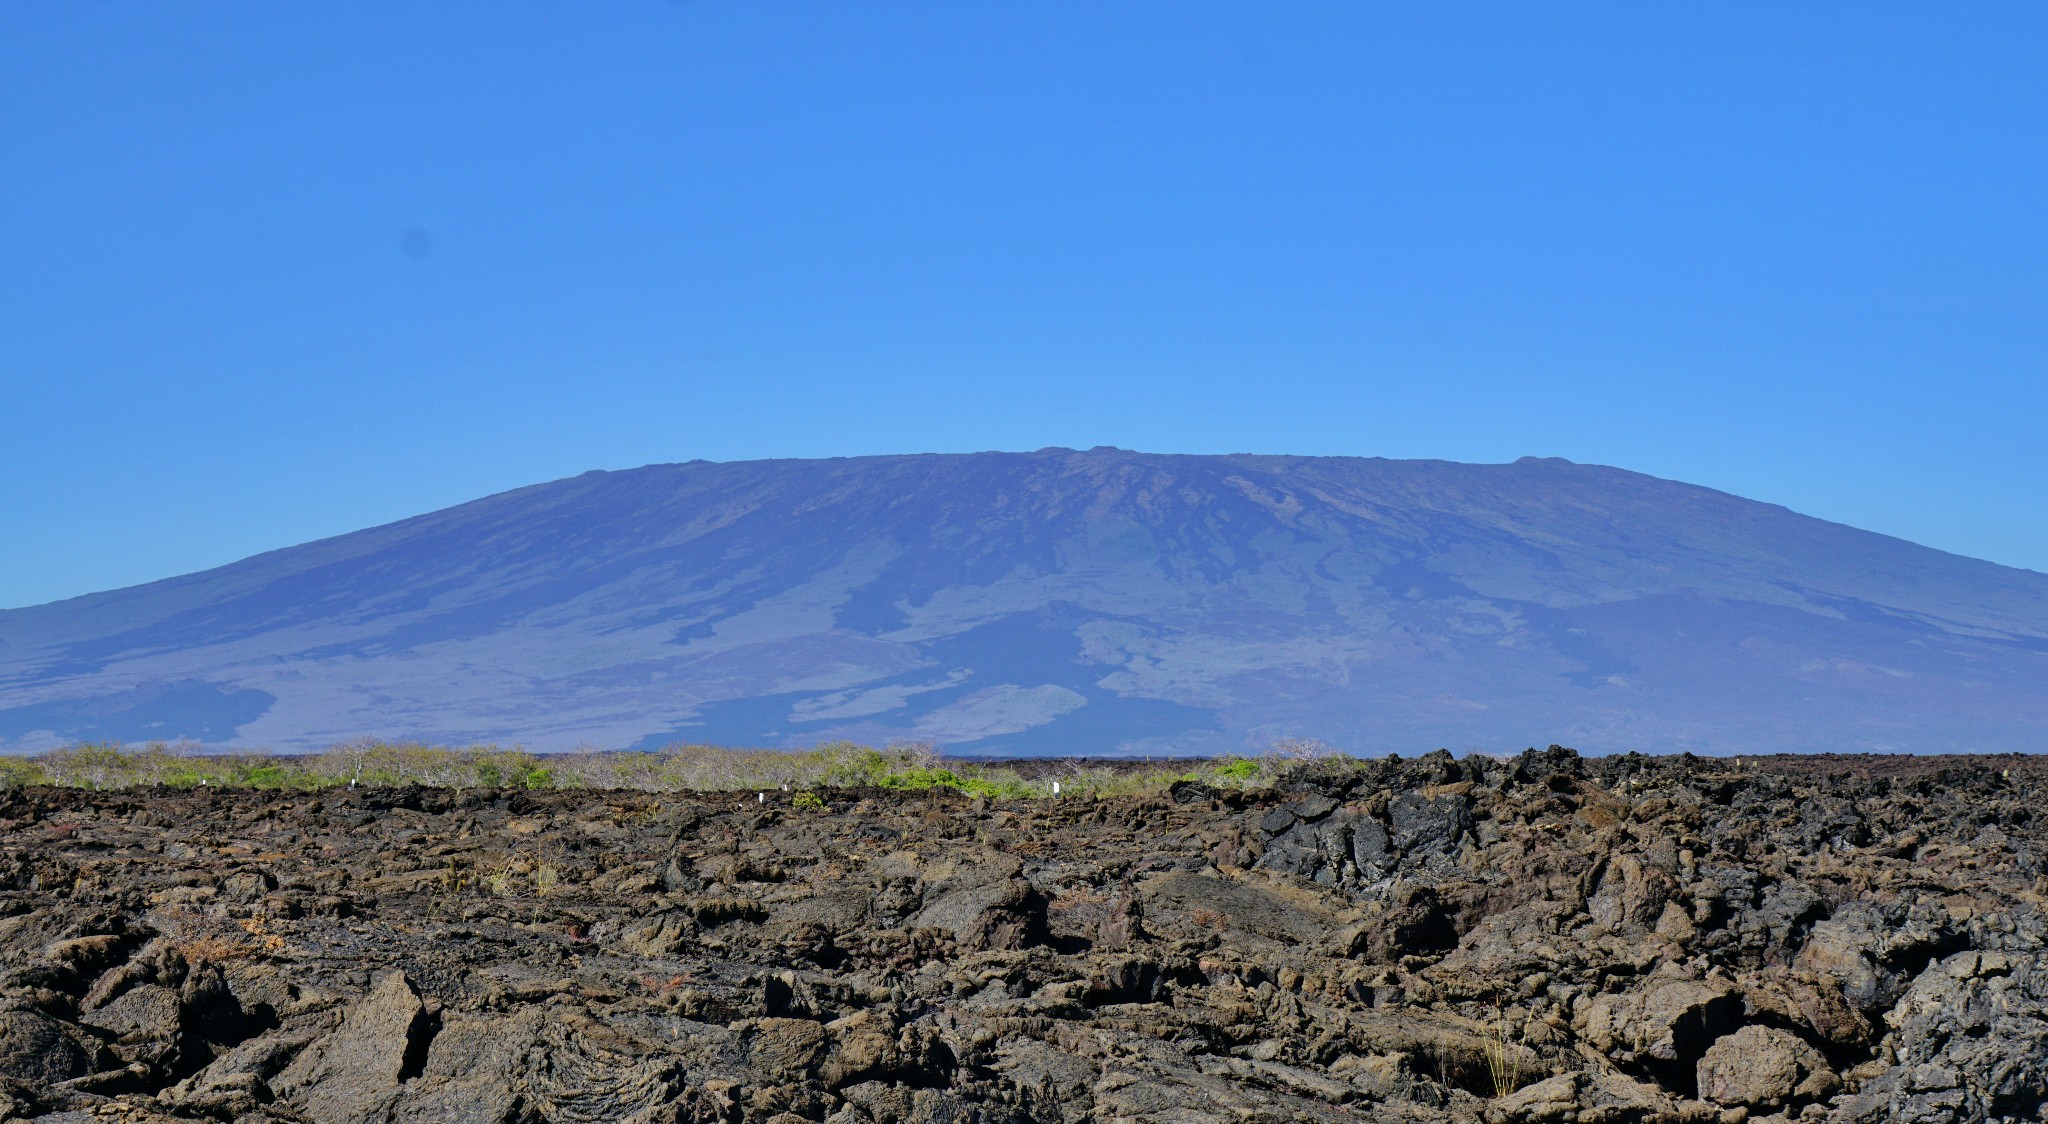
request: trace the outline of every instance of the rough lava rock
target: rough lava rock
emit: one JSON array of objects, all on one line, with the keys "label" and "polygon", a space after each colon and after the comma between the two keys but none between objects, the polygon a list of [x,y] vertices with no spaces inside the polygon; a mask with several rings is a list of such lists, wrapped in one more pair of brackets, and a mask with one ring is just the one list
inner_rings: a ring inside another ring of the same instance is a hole
[{"label": "rough lava rock", "polygon": [[1269,791],[1191,779],[1158,796],[978,803],[948,792],[821,791],[824,808],[798,808],[790,795],[352,789],[308,792],[0,790],[0,1120],[380,1124],[975,1122],[986,1124],[1356,1121],[1616,1124],[2040,1122],[2048,1083],[2047,764],[2031,758],[1585,759],[1555,747],[1507,761],[1449,756],[1308,764]]},{"label": "rough lava rock", "polygon": [[1700,1097],[1720,1105],[1770,1109],[1823,1098],[1841,1085],[1819,1050],[1788,1031],[1772,1027],[1750,1024],[1722,1038],[1708,1048],[1696,1067]]}]

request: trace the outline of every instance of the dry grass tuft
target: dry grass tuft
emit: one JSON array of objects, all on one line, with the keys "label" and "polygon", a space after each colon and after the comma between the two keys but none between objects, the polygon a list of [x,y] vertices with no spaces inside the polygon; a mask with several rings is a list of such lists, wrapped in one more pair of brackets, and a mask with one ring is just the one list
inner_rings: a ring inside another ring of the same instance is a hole
[{"label": "dry grass tuft", "polygon": [[1526,1023],[1519,1033],[1512,1030],[1509,1017],[1505,1008],[1496,1006],[1492,1023],[1488,1030],[1485,1049],[1489,1075],[1495,1098],[1505,1097],[1521,1087],[1521,1055],[1526,1034]]}]

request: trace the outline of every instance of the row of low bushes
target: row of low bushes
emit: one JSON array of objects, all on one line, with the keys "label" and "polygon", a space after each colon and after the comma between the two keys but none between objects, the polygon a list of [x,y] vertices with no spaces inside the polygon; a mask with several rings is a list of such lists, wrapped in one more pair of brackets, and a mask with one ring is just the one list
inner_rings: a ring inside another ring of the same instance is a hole
[{"label": "row of low bushes", "polygon": [[1258,787],[1269,783],[1299,755],[1283,753],[1257,758],[1223,758],[1199,767],[1134,767],[1127,763],[991,764],[939,757],[930,747],[915,744],[875,748],[847,742],[826,743],[809,750],[765,750],[683,745],[659,751],[597,752],[541,755],[489,746],[460,748],[359,741],[309,755],[207,754],[188,746],[154,743],[136,750],[117,744],[83,744],[28,757],[0,757],[0,788],[33,785],[105,789],[156,786],[305,790],[348,785],[462,788],[613,789],[648,791],[710,791],[863,786],[918,791],[944,788],[993,799],[1028,799],[1061,793],[1107,795],[1156,792],[1185,777],[1221,786]]}]

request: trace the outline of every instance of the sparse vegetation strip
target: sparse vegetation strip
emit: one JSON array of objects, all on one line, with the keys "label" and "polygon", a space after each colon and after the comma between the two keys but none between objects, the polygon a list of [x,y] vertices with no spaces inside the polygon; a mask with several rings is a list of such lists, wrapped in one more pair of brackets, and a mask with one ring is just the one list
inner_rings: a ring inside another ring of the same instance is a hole
[{"label": "sparse vegetation strip", "polygon": [[[658,751],[590,752],[545,755],[494,746],[450,747],[362,740],[306,755],[199,752],[196,746],[155,743],[136,749],[114,743],[81,744],[27,757],[0,757],[0,788],[39,785],[100,790],[146,787],[311,790],[338,787],[395,787],[702,792],[759,791],[810,808],[818,789],[882,788],[909,791],[948,789],[992,800],[1024,800],[1061,795],[1139,795],[1163,791],[1178,781],[1192,781],[1223,788],[1263,788],[1303,760],[1297,752],[1279,750],[1259,756],[1161,764],[1110,760],[993,763],[942,757],[929,745],[873,747],[834,741],[806,750],[745,749],[683,744]],[[1337,768],[1350,758],[1326,753],[1319,759]]]}]

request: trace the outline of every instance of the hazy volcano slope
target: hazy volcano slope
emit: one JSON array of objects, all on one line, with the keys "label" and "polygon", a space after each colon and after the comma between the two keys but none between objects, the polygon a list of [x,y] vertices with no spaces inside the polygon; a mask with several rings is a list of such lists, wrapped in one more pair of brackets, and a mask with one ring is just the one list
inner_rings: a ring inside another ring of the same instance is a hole
[{"label": "hazy volcano slope", "polygon": [[359,734],[556,748],[708,741],[754,745],[915,738],[989,752],[1161,752],[1237,749],[1300,733],[1362,752],[1569,743],[1593,750],[2033,750],[2048,742],[2048,576],[1977,562],[1685,484],[1551,459],[1492,465],[1329,458],[1163,456],[1101,450],[656,466],[579,476],[163,582],[0,614],[0,746],[24,750],[82,738],[172,738],[281,748],[314,747]]}]

